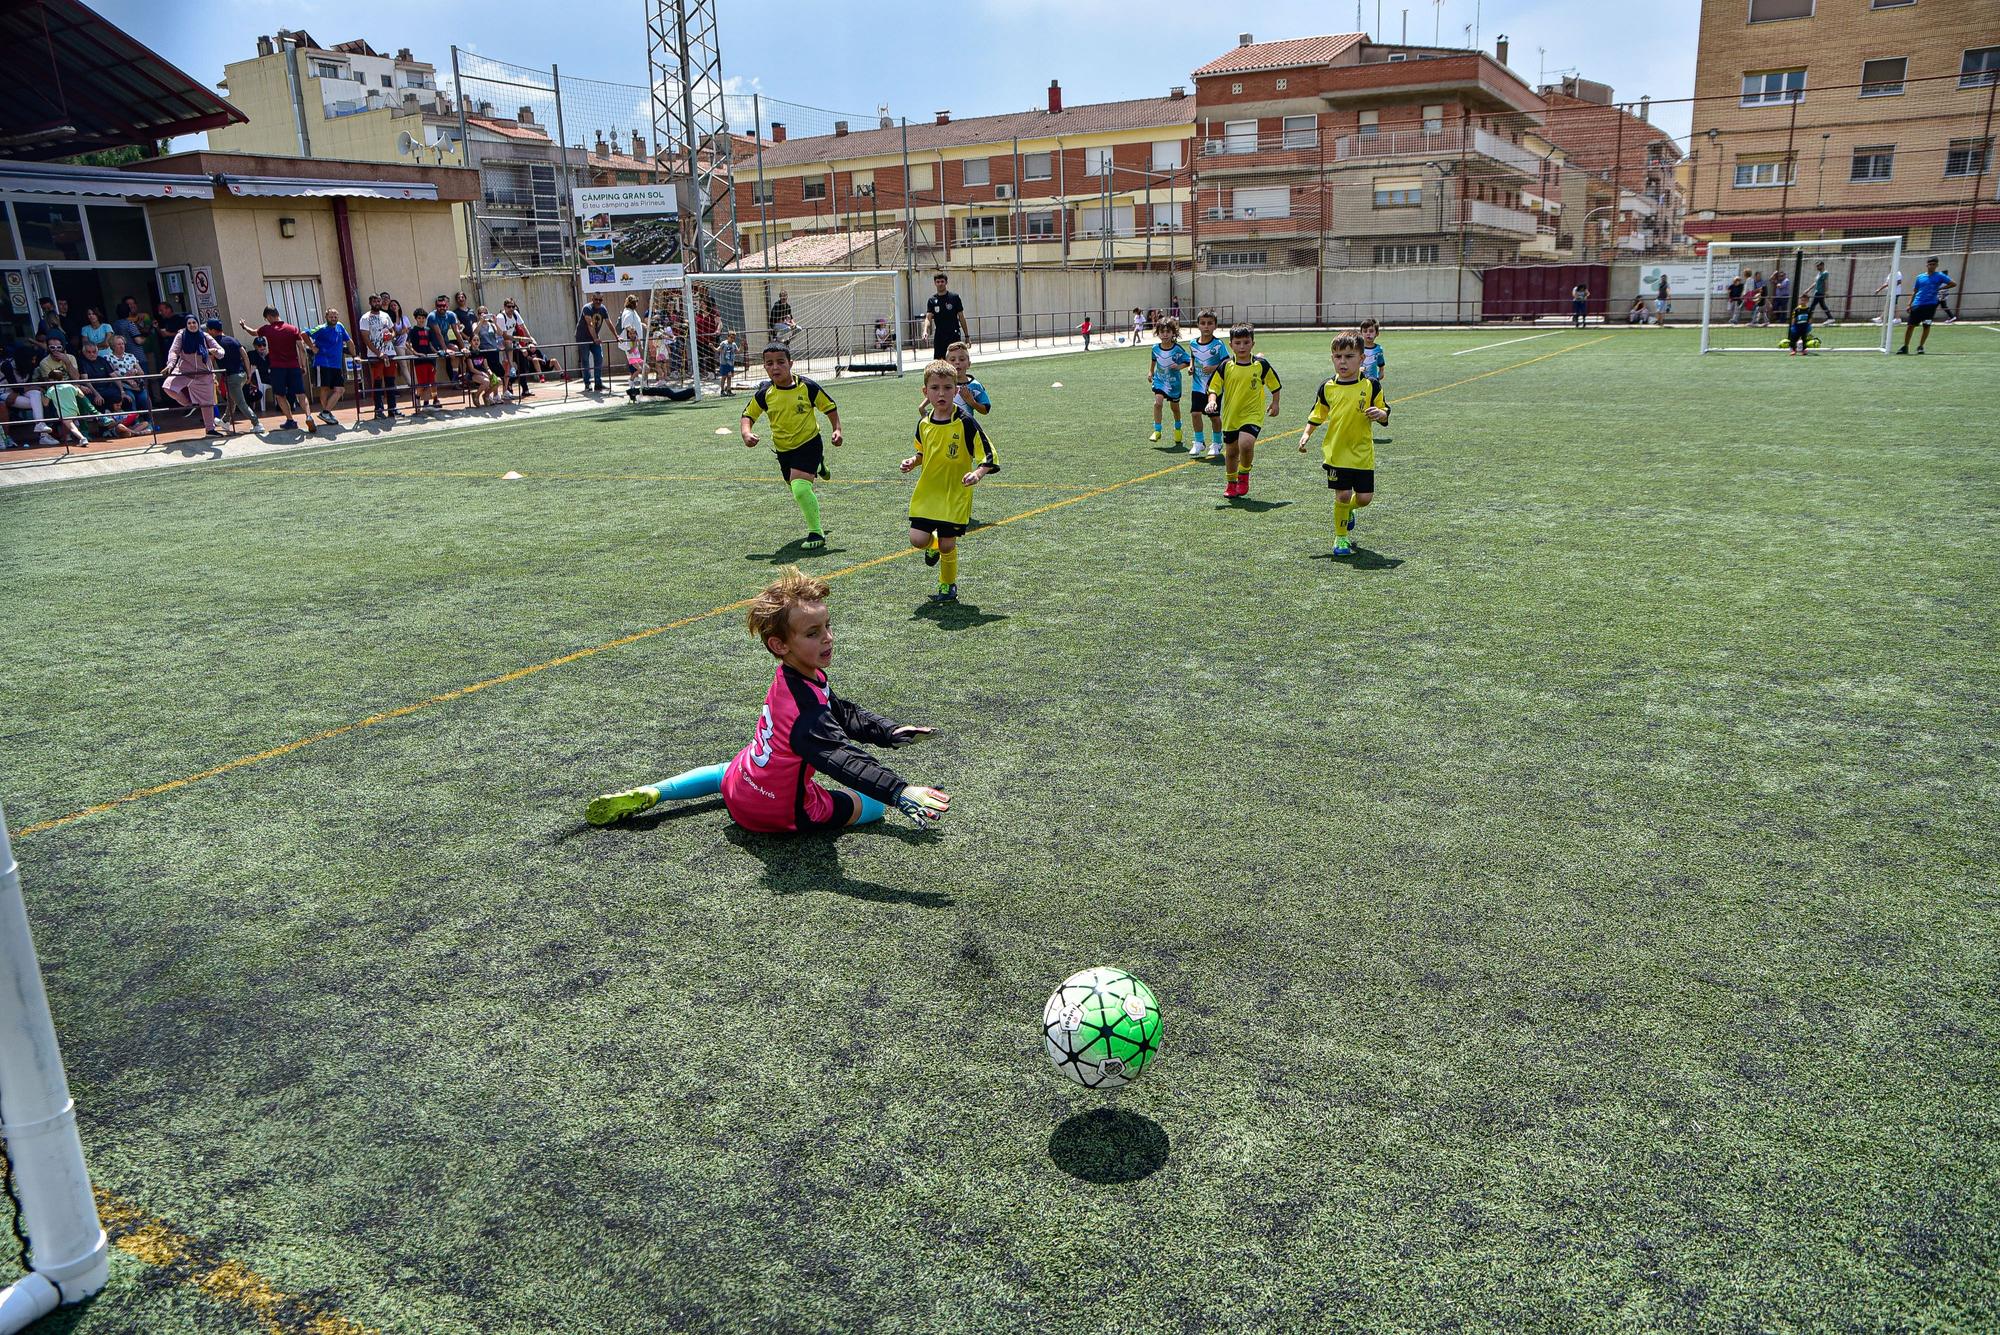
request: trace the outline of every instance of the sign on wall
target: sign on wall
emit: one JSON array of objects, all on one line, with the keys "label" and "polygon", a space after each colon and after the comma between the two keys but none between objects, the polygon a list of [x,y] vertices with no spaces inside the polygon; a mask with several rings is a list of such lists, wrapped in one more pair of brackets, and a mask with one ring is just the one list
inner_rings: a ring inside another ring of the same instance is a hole
[{"label": "sign on wall", "polygon": [[[1699,300],[1707,265],[1703,263],[1670,263],[1642,262],[1638,268],[1638,295],[1650,301],[1656,294],[1660,277],[1664,274],[1668,280],[1670,296],[1675,299],[1684,298]],[[1717,291],[1726,290],[1730,278],[1727,265],[1717,265]]]},{"label": "sign on wall", "polygon": [[194,312],[204,322],[212,318],[220,318],[220,309],[215,290],[215,281],[212,268],[208,266],[193,266],[191,282]]},{"label": "sign on wall", "polygon": [[672,185],[577,187],[573,192],[582,286],[585,292],[648,291],[657,283],[679,281],[684,275],[677,194]]}]

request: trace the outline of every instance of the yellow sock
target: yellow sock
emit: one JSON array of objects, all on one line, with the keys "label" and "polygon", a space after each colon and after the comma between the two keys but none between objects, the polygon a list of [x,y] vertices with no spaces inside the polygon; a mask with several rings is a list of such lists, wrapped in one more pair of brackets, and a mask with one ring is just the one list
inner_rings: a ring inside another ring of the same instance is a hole
[{"label": "yellow sock", "polygon": [[1336,500],[1334,510],[1334,527],[1337,540],[1345,537],[1348,517],[1352,509],[1351,503]]},{"label": "yellow sock", "polygon": [[939,545],[937,535],[933,533],[930,540],[929,548],[933,550],[937,550]]},{"label": "yellow sock", "polygon": [[939,578],[941,586],[949,586],[957,583],[958,571],[958,552],[955,546],[952,550],[942,552],[939,567]]}]

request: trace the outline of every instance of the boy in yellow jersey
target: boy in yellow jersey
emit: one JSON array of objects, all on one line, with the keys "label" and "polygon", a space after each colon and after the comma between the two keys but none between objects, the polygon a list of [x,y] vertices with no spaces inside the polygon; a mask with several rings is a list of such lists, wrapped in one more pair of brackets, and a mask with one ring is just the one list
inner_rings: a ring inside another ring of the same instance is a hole
[{"label": "boy in yellow jersey", "polygon": [[958,540],[969,526],[973,486],[999,469],[991,442],[974,418],[958,406],[959,379],[949,361],[933,361],[924,370],[926,410],[916,425],[916,453],[900,465],[904,474],[921,468],[910,502],[909,539],[913,548],[924,551],[926,564],[939,566],[939,589],[930,601],[942,603],[957,602]]},{"label": "boy in yellow jersey", "polygon": [[1208,412],[1213,416],[1219,413],[1225,446],[1226,498],[1247,497],[1255,445],[1265,418],[1279,415],[1281,381],[1268,360],[1254,353],[1254,328],[1246,323],[1232,327],[1229,337],[1231,357],[1217,368],[1210,382]]},{"label": "boy in yellow jersey", "polygon": [[832,400],[813,379],[793,375],[791,352],[784,344],[770,343],[761,356],[767,379],[755,390],[741,417],[740,430],[744,446],[755,449],[760,439],[751,429],[758,416],[769,414],[781,477],[787,481],[810,530],[801,545],[805,551],[822,550],[826,545],[813,478],[831,478],[824,461],[824,443],[818,431],[816,413],[823,413],[829,418],[831,443],[838,448],[843,440],[838,409]]},{"label": "boy in yellow jersey", "polygon": [[1361,374],[1366,350],[1362,336],[1344,332],[1332,339],[1331,347],[1335,376],[1321,384],[1308,423],[1301,435],[1300,452],[1306,452],[1314,430],[1323,423],[1327,426],[1322,452],[1327,484],[1335,493],[1335,557],[1349,556],[1353,550],[1348,535],[1353,530],[1355,511],[1372,503],[1374,488],[1374,457],[1373,423],[1387,423],[1390,411],[1378,383]]}]

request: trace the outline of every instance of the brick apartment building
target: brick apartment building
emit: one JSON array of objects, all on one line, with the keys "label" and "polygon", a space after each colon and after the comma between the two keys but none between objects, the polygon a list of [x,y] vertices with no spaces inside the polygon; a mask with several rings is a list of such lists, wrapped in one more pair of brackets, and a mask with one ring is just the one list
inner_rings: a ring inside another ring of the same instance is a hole
[{"label": "brick apartment building", "polygon": [[1473,50],[1378,43],[1350,33],[1259,43],[1245,33],[1235,48],[1194,71],[1198,142],[1195,158],[1199,248],[1204,268],[1320,267],[1501,262],[1514,259],[1539,236],[1542,224],[1523,198],[1543,175],[1544,158],[1523,145],[1543,121],[1543,99],[1507,67],[1504,38],[1492,56]]},{"label": "brick apartment building", "polygon": [[2000,194],[1992,157],[1996,84],[2000,77],[2000,5],[1991,0],[1705,0],[1702,12],[1691,150],[1698,166],[1690,193],[1690,233],[1714,239],[1761,240],[1902,234],[1914,250],[2000,249]]},{"label": "brick apartment building", "polygon": [[1548,178],[1561,195],[1564,216],[1582,254],[1594,258],[1604,250],[1634,254],[1679,249],[1684,239],[1686,195],[1680,180],[1683,150],[1672,136],[1650,121],[1650,98],[1641,98],[1637,104],[1615,104],[1611,87],[1578,76],[1539,89],[1545,106],[1540,138],[1562,149],[1563,171]]},{"label": "brick apartment building", "polygon": [[750,252],[816,233],[898,231],[913,221],[918,261],[967,268],[1014,265],[1043,266],[1109,259],[1115,267],[1159,267],[1189,259],[1187,208],[1194,101],[1182,88],[1165,97],[1065,106],[1060,85],[1051,81],[1046,108],[957,120],[940,110],[931,122],[904,126],[885,117],[876,125],[857,129],[838,121],[832,134],[790,137],[782,124],[769,126],[760,157],[753,141],[736,161],[736,219]]}]

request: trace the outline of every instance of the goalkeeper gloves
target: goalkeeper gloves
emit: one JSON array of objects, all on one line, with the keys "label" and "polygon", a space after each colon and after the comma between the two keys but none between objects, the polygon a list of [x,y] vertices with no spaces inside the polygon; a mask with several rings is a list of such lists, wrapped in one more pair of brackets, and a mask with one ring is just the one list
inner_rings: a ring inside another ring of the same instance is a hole
[{"label": "goalkeeper gloves", "polygon": [[922,828],[937,821],[948,809],[950,800],[948,796],[935,789],[909,785],[904,787],[895,799],[896,808],[917,827]]}]

